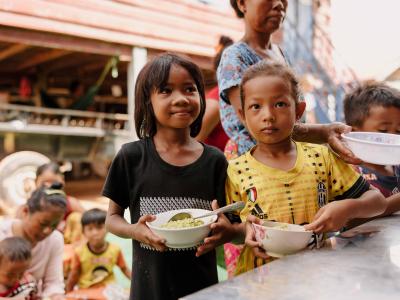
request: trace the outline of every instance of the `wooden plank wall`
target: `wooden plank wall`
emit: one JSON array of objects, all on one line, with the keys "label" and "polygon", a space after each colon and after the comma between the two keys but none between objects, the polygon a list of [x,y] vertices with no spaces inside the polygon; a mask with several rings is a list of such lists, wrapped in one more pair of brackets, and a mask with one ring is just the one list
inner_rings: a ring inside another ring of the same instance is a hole
[{"label": "wooden plank wall", "polygon": [[224,34],[230,36],[235,40],[240,39],[243,29],[243,24],[234,15],[233,11],[222,12],[202,4],[192,3],[186,0],[51,0],[0,0],[0,25],[4,26],[71,36],[123,45],[144,47],[152,49],[173,51],[211,58],[215,52],[214,47],[220,35]]}]

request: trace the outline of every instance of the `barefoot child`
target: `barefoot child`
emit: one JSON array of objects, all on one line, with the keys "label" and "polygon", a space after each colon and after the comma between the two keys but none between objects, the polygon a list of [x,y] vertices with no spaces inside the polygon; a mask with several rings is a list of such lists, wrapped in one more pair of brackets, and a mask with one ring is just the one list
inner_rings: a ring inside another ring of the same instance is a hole
[{"label": "barefoot child", "polygon": [[[246,202],[246,206],[240,213],[241,221],[259,222],[263,219],[295,224],[308,224],[307,229],[320,233],[338,230],[350,219],[362,216],[372,216],[382,213],[385,208],[385,201],[378,191],[369,189],[369,184],[349,166],[323,146],[292,141],[293,126],[301,117],[305,108],[305,103],[299,101],[299,88],[297,80],[291,71],[283,64],[261,61],[246,71],[241,84],[241,114],[247,128],[258,144],[249,151],[229,163],[226,189],[228,202],[241,200]],[[249,270],[271,260],[259,247],[250,224],[246,225],[246,246],[239,259],[237,273]],[[322,234],[315,239],[315,243],[322,240]]]},{"label": "barefoot child", "polygon": [[0,241],[0,299],[21,299],[31,300],[38,299],[37,294],[37,284],[33,276],[27,273],[29,267],[31,262],[31,244],[26,240],[20,237],[10,237]]},{"label": "barefoot child", "polygon": [[123,255],[119,246],[110,243],[105,240],[106,234],[105,222],[106,216],[106,212],[96,208],[86,211],[83,215],[81,220],[83,233],[88,242],[75,249],[75,256],[73,257],[71,269],[66,286],[66,291],[70,292],[77,283],[80,288],[86,288],[104,286],[115,281],[113,270],[114,266],[118,266],[127,278],[131,279],[131,271],[126,265]]},{"label": "barefoot child", "polygon": [[[171,54],[164,54],[157,57],[146,65],[139,74],[135,89],[135,122],[137,135],[141,140],[124,145],[113,161],[102,194],[110,199],[106,225],[111,232],[121,237],[133,239],[133,277],[131,287],[131,299],[144,299],[163,300],[176,299],[209,286],[218,282],[214,247],[230,239],[231,224],[224,215],[219,216],[217,223],[212,224],[213,236],[206,238],[207,244],[197,249],[190,248],[177,250],[167,249],[165,241],[151,232],[145,222],[154,220],[155,214],[170,210],[184,208],[194,208],[209,209],[217,207],[216,198],[220,206],[225,204],[224,184],[226,176],[226,161],[222,153],[215,148],[202,144],[193,138],[199,133],[205,108],[204,84],[200,70],[196,65],[184,58]],[[123,217],[126,208],[130,209],[131,225]]]},{"label": "barefoot child", "polygon": [[[400,91],[390,87],[382,83],[367,83],[358,87],[346,95],[344,101],[344,110],[346,123],[352,127],[354,131],[359,131],[380,132],[394,134],[400,134]],[[364,163],[356,168],[369,183],[379,189],[386,198],[388,206],[383,215],[388,215],[400,210],[400,166],[387,166]]]}]

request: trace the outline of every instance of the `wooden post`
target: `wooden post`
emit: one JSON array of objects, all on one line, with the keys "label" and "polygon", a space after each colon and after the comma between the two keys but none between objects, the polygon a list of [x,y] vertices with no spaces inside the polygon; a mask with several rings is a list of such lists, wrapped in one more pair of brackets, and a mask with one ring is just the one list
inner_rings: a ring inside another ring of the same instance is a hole
[{"label": "wooden post", "polygon": [[128,66],[128,74],[127,78],[128,82],[127,84],[128,90],[128,106],[129,126],[129,130],[132,138],[136,140],[138,138],[136,134],[134,122],[134,111],[135,107],[134,90],[137,77],[140,71],[147,62],[147,48],[133,47],[132,50],[132,58]]}]

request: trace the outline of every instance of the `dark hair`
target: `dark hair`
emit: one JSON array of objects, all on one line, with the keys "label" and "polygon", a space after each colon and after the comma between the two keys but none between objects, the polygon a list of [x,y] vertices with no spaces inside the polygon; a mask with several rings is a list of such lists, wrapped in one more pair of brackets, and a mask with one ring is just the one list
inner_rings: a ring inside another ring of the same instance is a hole
[{"label": "dark hair", "polygon": [[294,99],[296,104],[298,104],[302,98],[298,79],[289,67],[280,63],[268,61],[269,60],[262,60],[248,68],[243,75],[242,81],[240,85],[240,96],[242,109],[244,110],[244,101],[245,99],[244,86],[248,81],[257,77],[266,76],[276,76],[280,77],[290,84],[291,95]]},{"label": "dark hair", "polygon": [[78,88],[78,87],[82,85],[81,81],[77,80],[73,80],[70,84],[69,86],[69,90],[71,94],[75,93]]},{"label": "dark hair", "polygon": [[394,88],[392,88],[381,82],[367,82],[358,86],[351,92],[346,95],[344,99],[344,114],[346,123],[351,126],[361,126],[369,115],[369,111],[372,106],[395,107],[400,109],[400,91]]},{"label": "dark hair", "polygon": [[12,262],[25,261],[31,259],[31,251],[32,247],[30,242],[21,237],[8,237],[0,242],[0,262],[5,258]]},{"label": "dark hair", "polygon": [[243,13],[239,8],[237,4],[237,0],[230,0],[230,3],[236,14],[238,18],[244,18],[244,14]]},{"label": "dark hair", "polygon": [[219,40],[218,47],[218,51],[215,57],[214,58],[214,70],[217,70],[218,66],[219,66],[222,54],[225,49],[226,48],[234,43],[232,39],[230,37],[222,35]]},{"label": "dark hair", "polygon": [[156,121],[153,109],[151,103],[151,97],[152,93],[165,87],[168,81],[170,70],[172,66],[179,66],[187,70],[195,82],[200,96],[200,114],[190,127],[190,136],[195,137],[200,131],[203,117],[205,110],[205,94],[203,76],[198,66],[189,60],[180,56],[170,53],[165,53],[156,57],[145,65],[138,75],[135,87],[135,114],[134,112],[136,130],[137,136],[141,139],[148,137],[153,137],[156,133]]},{"label": "dark hair", "polygon": [[103,210],[96,208],[85,211],[81,219],[82,228],[90,224],[95,224],[100,225],[105,224],[106,216],[106,212]]},{"label": "dark hair", "polygon": [[30,214],[32,214],[36,212],[45,210],[46,207],[51,206],[56,206],[66,211],[67,203],[65,194],[62,188],[62,183],[54,183],[49,187],[42,186],[38,188],[34,191],[30,197],[27,202],[28,209]]},{"label": "dark hair", "polygon": [[38,167],[36,171],[36,177],[37,177],[43,174],[45,171],[49,170],[53,173],[58,175],[62,175],[63,174],[60,169],[60,167],[57,163],[51,162],[44,164]]}]

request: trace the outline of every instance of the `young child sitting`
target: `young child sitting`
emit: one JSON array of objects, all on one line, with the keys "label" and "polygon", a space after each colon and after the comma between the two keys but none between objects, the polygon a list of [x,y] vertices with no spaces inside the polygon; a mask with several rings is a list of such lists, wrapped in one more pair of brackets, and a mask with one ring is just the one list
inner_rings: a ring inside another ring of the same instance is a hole
[{"label": "young child sitting", "polygon": [[10,237],[0,241],[0,299],[27,299],[25,300],[37,299],[37,284],[34,278],[26,272],[30,266],[31,260],[31,244],[26,240],[20,237]]},{"label": "young child sitting", "polygon": [[74,250],[76,251],[72,261],[71,271],[68,278],[66,286],[66,292],[71,292],[76,284],[81,288],[86,288],[104,286],[115,281],[113,270],[114,266],[118,266],[127,278],[131,278],[131,271],[126,265],[125,261],[120,248],[116,245],[110,243],[105,240],[106,234],[105,222],[106,216],[106,212],[96,208],[87,211],[83,214],[81,219],[83,233],[88,242]]},{"label": "young child sitting", "polygon": [[246,206],[240,213],[241,220],[246,222],[246,246],[240,254],[236,274],[246,271],[272,260],[260,247],[260,245],[255,239],[251,222],[261,223],[261,219],[296,224],[308,224],[305,228],[318,234],[310,244],[318,245],[323,239],[323,233],[340,230],[349,219],[377,215],[383,212],[386,207],[384,198],[377,190],[370,190],[369,184],[358,174],[325,146],[293,141],[291,137],[295,123],[300,119],[305,109],[305,103],[299,100],[300,91],[298,81],[288,67],[280,64],[261,61],[248,69],[245,73],[241,85],[241,114],[247,128],[257,143],[251,150],[229,163],[226,187],[227,202],[238,201],[246,201]]},{"label": "young child sitting", "polygon": [[[351,93],[347,94],[344,100],[344,110],[346,123],[352,127],[354,131],[383,132],[383,133],[400,134],[400,91],[378,82],[370,82],[362,85],[353,90]],[[372,185],[379,189],[385,197],[387,197],[388,206],[383,215],[388,215],[400,210],[400,195],[399,191],[400,177],[400,166],[387,166],[364,163],[356,168],[358,172]]]}]

